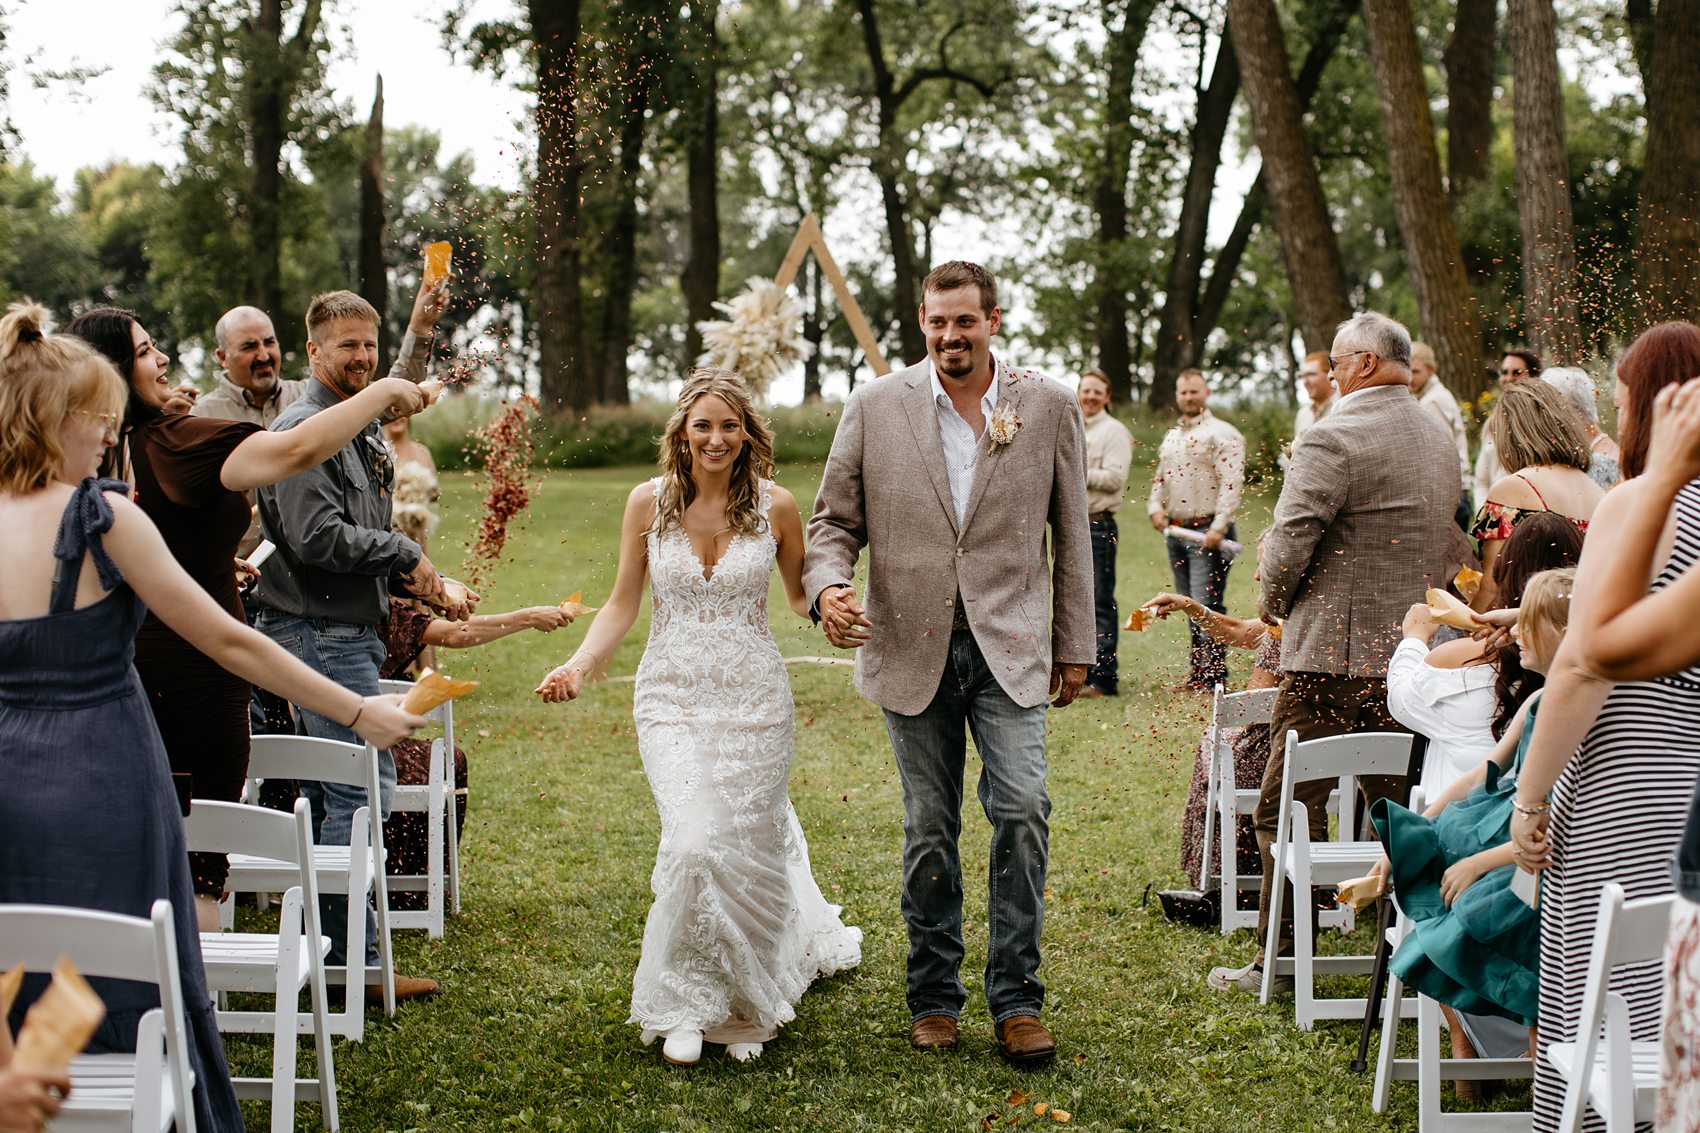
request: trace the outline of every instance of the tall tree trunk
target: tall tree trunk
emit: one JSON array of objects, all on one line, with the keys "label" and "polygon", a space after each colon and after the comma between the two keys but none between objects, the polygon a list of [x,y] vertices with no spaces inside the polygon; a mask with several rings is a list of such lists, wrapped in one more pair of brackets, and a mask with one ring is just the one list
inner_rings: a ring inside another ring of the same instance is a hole
[{"label": "tall tree trunk", "polygon": [[1422,336],[1435,350],[1440,369],[1460,396],[1472,401],[1487,385],[1475,304],[1468,290],[1447,194],[1443,184],[1420,47],[1408,0],[1363,0],[1363,15],[1371,50],[1389,166],[1389,181],[1417,305]]},{"label": "tall tree trunk", "polygon": [[[1217,325],[1242,258],[1268,204],[1267,190],[1261,169],[1247,193],[1232,232],[1214,259],[1208,285],[1202,281],[1208,219],[1221,148],[1241,79],[1230,28],[1225,30],[1210,86],[1201,94],[1187,187],[1177,230],[1175,258],[1171,261],[1162,325],[1153,366],[1154,378],[1149,402],[1155,408],[1165,408],[1173,404],[1173,385],[1181,370],[1200,364],[1204,340]],[[1316,6],[1314,23],[1315,37],[1301,64],[1295,85],[1302,113],[1308,110],[1359,0],[1324,0]]]},{"label": "tall tree trunk", "polygon": [[1557,64],[1556,18],[1552,0],[1508,0],[1507,10],[1513,71],[1513,111],[1518,190],[1525,334],[1531,346],[1553,365],[1575,365],[1583,353],[1575,280],[1576,272],[1568,162],[1563,115],[1563,99]]},{"label": "tall tree trunk", "polygon": [[[1132,387],[1128,325],[1129,305],[1121,257],[1127,234],[1127,190],[1134,135],[1132,122],[1134,81],[1139,52],[1156,0],[1103,0],[1103,19],[1109,34],[1106,46],[1107,83],[1104,147],[1094,193],[1098,222],[1097,240],[1099,260],[1096,271],[1098,367],[1106,374],[1112,399],[1127,400]],[[1121,26],[1112,28],[1114,8],[1122,7]]]},{"label": "tall tree trunk", "polygon": [[1493,136],[1492,106],[1494,89],[1497,16],[1497,0],[1457,0],[1453,31],[1444,53],[1447,89],[1447,182],[1449,194],[1454,204],[1487,177]]},{"label": "tall tree trunk", "polygon": [[288,112],[302,66],[319,27],[321,0],[304,0],[294,36],[284,39],[284,0],[261,0],[257,18],[243,23],[253,46],[247,57],[247,96],[251,127],[254,185],[249,207],[250,229],[250,287],[252,303],[277,318],[282,314],[282,152],[288,133]]},{"label": "tall tree trunk", "polygon": [[577,147],[578,43],[580,32],[580,0],[527,0],[537,56],[537,108],[538,153],[535,192],[535,233],[533,251],[536,279],[530,315],[538,333],[540,364],[540,398],[546,409],[584,410],[596,397],[582,366],[583,314],[580,280],[579,188],[581,173]]},{"label": "tall tree trunk", "polygon": [[1196,364],[1200,354],[1197,303],[1206,247],[1209,212],[1224,139],[1240,86],[1240,69],[1230,33],[1225,28],[1210,81],[1201,91],[1190,137],[1190,164],[1167,277],[1153,364],[1153,380],[1148,398],[1153,409],[1165,409],[1174,404],[1174,386],[1180,371]]},{"label": "tall tree trunk", "polygon": [[818,402],[821,398],[821,359],[826,320],[823,313],[822,270],[813,256],[805,258],[804,269],[808,302],[804,310],[803,323],[803,338],[812,347],[803,363],[803,394],[805,402]]},{"label": "tall tree trunk", "polygon": [[1700,319],[1700,164],[1700,26],[1700,0],[1659,0],[1655,21],[1650,80],[1647,84],[1648,123],[1635,256],[1637,283],[1644,322]]},{"label": "tall tree trunk", "polygon": [[1291,73],[1285,35],[1273,0],[1227,0],[1228,19],[1263,165],[1263,170],[1295,305],[1301,335],[1308,350],[1326,349],[1338,325],[1352,314],[1344,268],[1310,142],[1303,126],[1301,105]]},{"label": "tall tree trunk", "polygon": [[901,186],[901,147],[896,128],[896,116],[900,104],[893,75],[885,59],[873,0],[856,0],[872,76],[877,115],[878,145],[872,160],[881,192],[894,275],[893,302],[898,326],[902,364],[915,363],[925,356],[925,343],[917,315],[920,300],[913,232]]},{"label": "tall tree trunk", "polygon": [[[627,55],[625,102],[620,134],[617,203],[607,236],[606,254],[608,258],[600,347],[602,351],[600,401],[613,404],[629,404],[628,355],[631,346],[632,302],[637,280],[636,239],[638,224],[638,185],[647,126],[646,117],[656,72],[656,60],[643,58],[650,50],[646,46]],[[641,26],[628,33],[635,45],[646,33]],[[651,24],[646,34],[655,35]]]},{"label": "tall tree trunk", "polygon": [[[1655,25],[1654,6],[1652,0],[1626,0],[1626,21],[1637,66],[1643,80],[1644,100],[1650,115],[1652,104],[1653,71],[1655,60]],[[1694,18],[1692,14],[1688,17],[1691,25]]]},{"label": "tall tree trunk", "polygon": [[387,276],[384,253],[384,235],[385,225],[383,179],[384,165],[383,142],[383,84],[381,75],[377,78],[375,96],[364,136],[364,152],[359,171],[360,193],[360,225],[358,262],[360,294],[380,313],[379,334],[379,357],[389,358],[392,346],[388,312]]},{"label": "tall tree trunk", "polygon": [[715,318],[713,304],[719,294],[720,246],[717,181],[719,147],[718,130],[718,45],[717,28],[718,0],[697,0],[691,4],[691,21],[697,33],[694,129],[688,142],[688,253],[681,279],[687,314],[685,351],[687,367],[695,364],[702,351],[702,336],[697,323]]}]

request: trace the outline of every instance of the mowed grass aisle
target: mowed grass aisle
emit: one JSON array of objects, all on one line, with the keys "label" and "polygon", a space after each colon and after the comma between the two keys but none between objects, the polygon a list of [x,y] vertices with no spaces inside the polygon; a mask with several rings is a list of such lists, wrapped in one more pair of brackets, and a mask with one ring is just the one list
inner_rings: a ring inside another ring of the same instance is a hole
[{"label": "mowed grass aisle", "polygon": [[[905,937],[898,906],[901,805],[880,713],[855,695],[848,667],[792,665],[799,737],[791,788],[822,888],[866,934],[861,968],[816,985],[758,1063],[738,1066],[712,1048],[696,1069],[668,1068],[626,1020],[659,827],[635,746],[629,682],[597,684],[575,704],[546,707],[531,691],[583,639],[584,624],[439,656],[445,670],[484,682],[457,710],[458,735],[471,760],[471,808],[463,843],[464,911],[436,943],[413,931],[397,935],[401,970],[441,979],[443,997],[370,1019],[366,1042],[335,1046],[344,1129],[858,1130],[976,1130],[985,1118],[1048,1127],[1034,1102],[1069,1112],[1072,1128],[1205,1130],[1414,1129],[1414,1095],[1401,1085],[1393,1119],[1370,1113],[1370,1081],[1347,1071],[1356,1026],[1334,1022],[1306,1035],[1291,1026],[1290,1000],[1267,1008],[1208,990],[1202,978],[1210,964],[1247,960],[1254,942],[1167,924],[1140,896],[1147,883],[1180,884],[1176,830],[1207,702],[1163,691],[1184,675],[1186,630],[1179,619],[1122,639],[1123,696],[1079,703],[1050,717],[1051,860],[1043,974],[1061,1054],[1052,1069],[1019,1074],[996,1058],[983,998],[987,825],[971,793],[977,766],[971,753],[964,836],[969,1001],[959,1051],[923,1057],[908,1048],[904,986]],[[627,492],[648,470],[635,468],[549,474],[485,596],[486,611],[560,600],[576,590],[599,605],[615,578],[618,521]],[[1119,594],[1125,606],[1170,585],[1161,542],[1144,521],[1137,481],[1122,530]],[[476,481],[456,473],[446,478],[434,559],[453,571],[479,508]],[[822,636],[788,612],[775,579],[774,630],[784,655],[831,653]],[[1229,610],[1249,617],[1255,591],[1249,555],[1233,572]],[[633,674],[647,634],[648,608],[610,667],[614,676]],[[821,470],[794,466],[781,475],[808,510]],[[239,1069],[258,1070],[264,1048],[244,1038],[231,1044]],[[1269,500],[1252,499],[1242,537],[1267,524]],[[252,1107],[249,1124],[261,1129],[265,1107]]]}]

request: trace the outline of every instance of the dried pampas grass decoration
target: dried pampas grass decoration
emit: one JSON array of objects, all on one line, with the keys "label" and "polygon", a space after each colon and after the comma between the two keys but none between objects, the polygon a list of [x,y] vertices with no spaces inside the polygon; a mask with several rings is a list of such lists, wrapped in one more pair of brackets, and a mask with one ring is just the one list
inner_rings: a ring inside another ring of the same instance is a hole
[{"label": "dried pampas grass decoration", "polygon": [[813,346],[800,336],[802,310],[786,291],[770,280],[758,277],[750,279],[744,291],[729,301],[713,305],[729,317],[724,321],[704,321],[697,325],[703,335],[704,349],[697,365],[732,370],[741,375],[757,396],[765,398],[772,382],[787,368],[807,358]]}]

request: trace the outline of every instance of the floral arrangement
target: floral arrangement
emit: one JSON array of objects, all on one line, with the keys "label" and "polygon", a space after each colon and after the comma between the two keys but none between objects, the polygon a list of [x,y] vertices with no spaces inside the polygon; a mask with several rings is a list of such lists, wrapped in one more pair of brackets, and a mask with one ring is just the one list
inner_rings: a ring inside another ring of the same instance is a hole
[{"label": "floral arrangement", "polygon": [[731,370],[741,375],[758,397],[765,397],[772,382],[789,367],[807,358],[813,346],[801,337],[802,310],[785,289],[768,280],[757,277],[749,280],[745,290],[728,302],[714,304],[728,319],[698,323],[705,347],[697,364]]},{"label": "floral arrangement", "polygon": [[1011,406],[1001,404],[994,412],[988,424],[987,433],[992,442],[1001,446],[1011,443],[1022,426],[1022,422]]}]

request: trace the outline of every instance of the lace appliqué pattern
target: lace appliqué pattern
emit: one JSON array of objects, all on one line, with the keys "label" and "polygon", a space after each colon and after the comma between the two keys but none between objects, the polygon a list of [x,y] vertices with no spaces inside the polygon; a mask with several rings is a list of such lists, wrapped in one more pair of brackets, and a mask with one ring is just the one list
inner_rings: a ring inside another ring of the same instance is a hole
[{"label": "lace appliqu\u00e9 pattern", "polygon": [[712,571],[703,566],[682,529],[646,537],[654,616],[633,699],[641,758],[660,813],[662,834],[651,883],[655,899],[646,922],[629,1021],[643,1025],[645,1042],[674,1027],[698,1027],[713,1042],[763,1042],[795,1016],[794,1004],[814,979],[859,964],[861,930],[845,926],[813,880],[803,835],[786,792],[794,744],[793,700],[783,663],[769,628],[766,605],[777,544],[765,524],[772,484],[762,482],[760,499],[763,527],[756,535],[736,534]]}]

